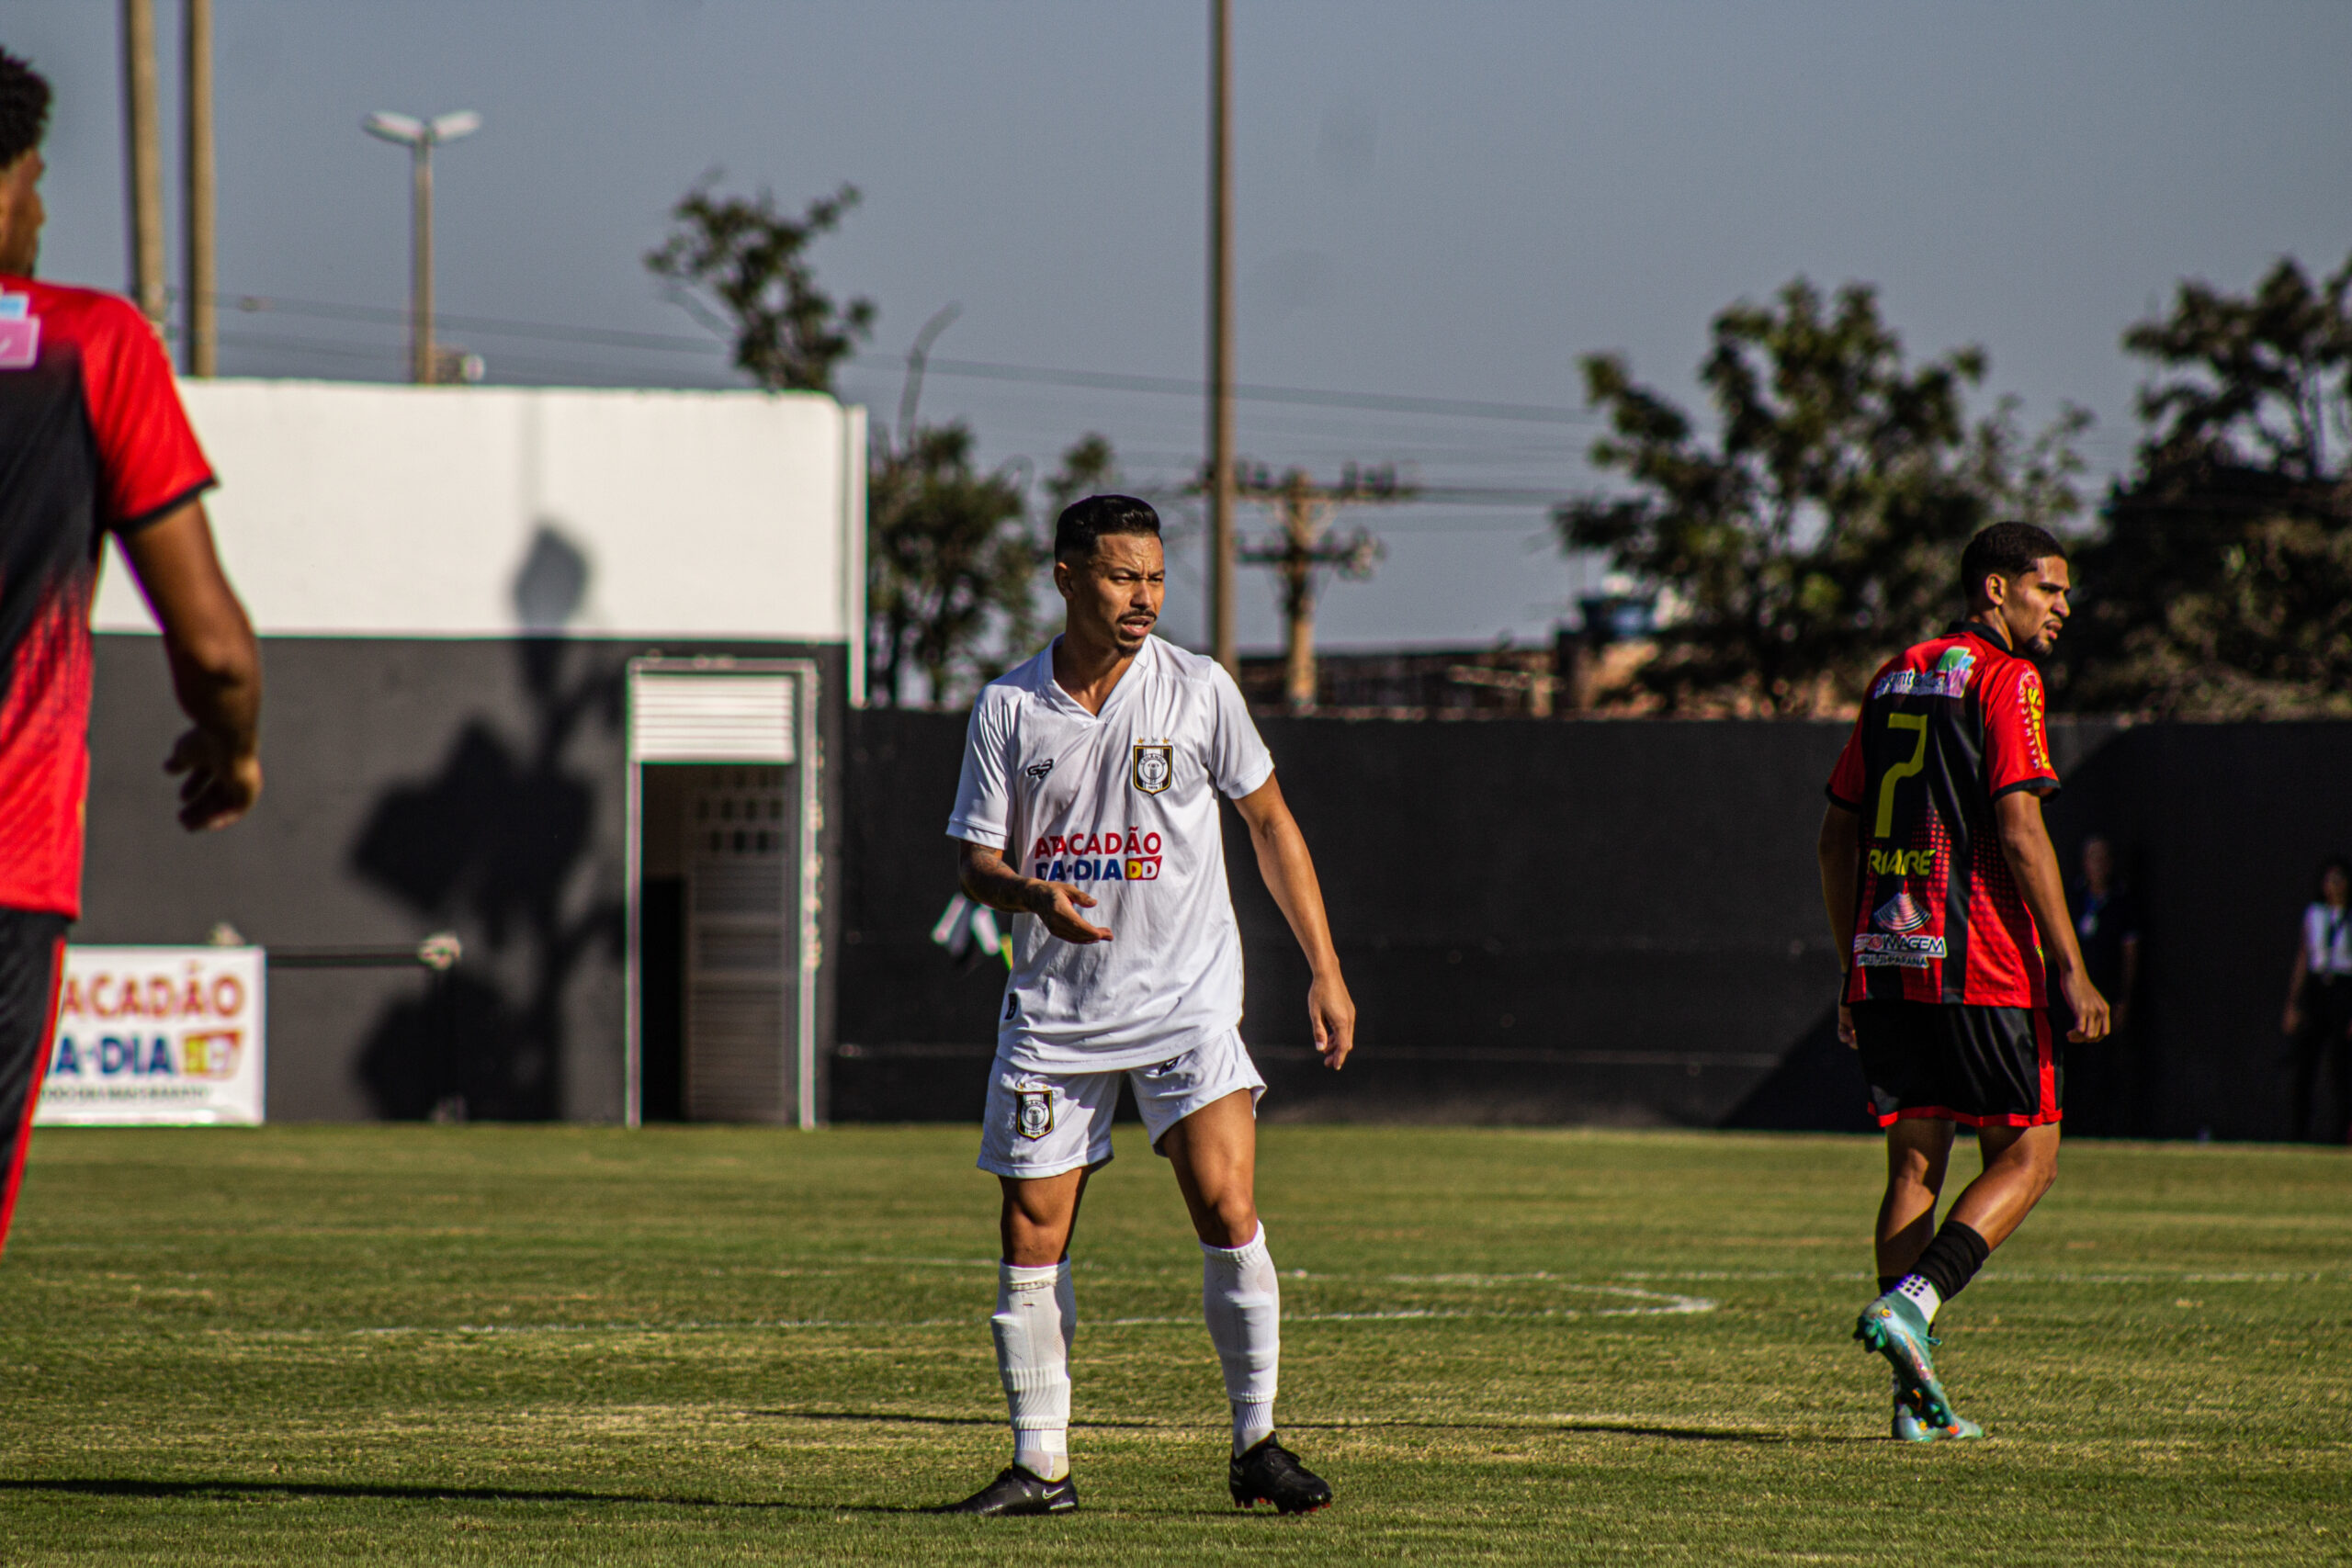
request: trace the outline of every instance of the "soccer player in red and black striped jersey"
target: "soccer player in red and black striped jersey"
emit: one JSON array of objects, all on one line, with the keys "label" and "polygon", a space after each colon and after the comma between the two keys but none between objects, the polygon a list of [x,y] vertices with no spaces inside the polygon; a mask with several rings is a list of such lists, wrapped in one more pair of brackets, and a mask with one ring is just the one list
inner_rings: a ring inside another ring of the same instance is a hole
[{"label": "soccer player in red and black striped jersey", "polygon": [[160,625],[176,697],[192,722],[165,765],[184,777],[179,819],[192,830],[221,827],[245,813],[262,788],[256,745],[260,682],[256,645],[243,611],[220,569],[199,497],[215,480],[185,416],[157,336],[134,306],[118,297],[33,280],[44,211],[39,189],[50,87],[27,63],[0,51],[0,1247],[5,1247],[53,1029],[66,927],[79,913],[92,659],[90,615],[104,535],[115,535]]},{"label": "soccer player in red and black striped jersey", "polygon": [[[1888,1180],[1875,1231],[1881,1294],[1863,1314],[1856,1336],[1895,1368],[1894,1436],[1917,1442],[1982,1434],[1950,1407],[1928,1357],[1934,1316],[2024,1219],[2055,1179],[2063,1086],[2061,1054],[2045,1010],[2053,987],[2073,1017],[2067,1040],[2094,1041],[2108,1032],[2109,1010],[2086,975],[2041,803],[2059,784],[2049,753],[2041,676],[2027,656],[2047,653],[2068,616],[2069,570],[2059,542],[2041,527],[2005,522],[1978,533],[1962,557],[1967,618],[1889,660],[1874,677],[1831,780],[1817,854],[1833,937],[1847,962],[1838,1034],[1860,1053],[1874,1115],[1887,1134]],[[1936,1211],[1957,1125],[1975,1129],[1984,1167],[1936,1226]]]}]

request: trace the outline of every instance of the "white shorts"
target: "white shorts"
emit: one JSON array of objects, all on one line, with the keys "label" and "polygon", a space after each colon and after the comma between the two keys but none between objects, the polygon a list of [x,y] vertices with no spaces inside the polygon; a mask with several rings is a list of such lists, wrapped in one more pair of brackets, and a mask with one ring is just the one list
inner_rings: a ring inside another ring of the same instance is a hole
[{"label": "white shorts", "polygon": [[1111,1131],[1120,1077],[1128,1078],[1154,1150],[1169,1128],[1193,1112],[1243,1089],[1250,1090],[1252,1109],[1266,1088],[1237,1031],[1227,1031],[1164,1063],[1125,1070],[1091,1073],[1049,1073],[996,1064],[987,1101],[978,1168],[1001,1176],[1035,1179],[1105,1163],[1113,1157]]}]

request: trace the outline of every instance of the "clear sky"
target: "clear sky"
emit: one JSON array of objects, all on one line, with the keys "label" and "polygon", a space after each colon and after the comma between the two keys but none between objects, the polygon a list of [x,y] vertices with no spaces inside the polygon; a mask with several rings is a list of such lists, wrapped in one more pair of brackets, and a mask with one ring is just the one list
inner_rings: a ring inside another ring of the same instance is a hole
[{"label": "clear sky", "polygon": [[[1590,484],[1577,355],[1623,349],[1644,378],[1687,396],[1713,313],[1795,276],[1872,282],[1915,356],[1975,342],[2035,424],[2072,399],[2098,416],[2086,451],[2101,475],[2130,461],[2135,371],[2117,337],[2189,275],[2242,288],[2281,253],[2324,271],[2352,252],[2352,4],[2057,0],[2019,3],[1289,3],[1236,0],[1238,374],[1250,384],[1563,409],[1567,417],[1518,420],[1260,400],[1240,405],[1242,451],[1273,466],[1398,461],[1430,485],[1560,496]],[[933,310],[959,303],[941,359],[1187,380],[1204,373],[1206,1],[881,0],[695,4],[689,0],[216,0],[221,288],[277,305],[222,315],[228,373],[398,378],[408,266],[405,154],[360,133],[366,111],[479,109],[485,129],[437,158],[440,309],[499,382],[729,385],[724,359],[640,265],[677,197],[709,169],[794,206],[849,181],[865,202],[815,254],[825,285],[879,303],[879,333],[841,389],[894,418],[904,348]],[[1592,573],[1551,545],[1538,499],[1355,513],[1389,543],[1376,579],[1331,588],[1321,618],[1328,646],[1542,638]],[[56,83],[44,275],[119,288],[125,278],[117,6],[91,0],[10,0],[0,37]],[[1112,435],[1133,487],[1174,487],[1201,458],[1198,397],[939,374],[926,385],[924,416],[967,418],[989,459],[1050,463],[1083,430]],[[1179,548],[1166,631],[1201,637],[1196,551]],[[169,165],[176,169],[177,0],[159,0]],[[1277,642],[1272,586],[1253,572],[1240,589],[1245,646]],[[597,333],[658,334],[683,347],[598,343]]]}]

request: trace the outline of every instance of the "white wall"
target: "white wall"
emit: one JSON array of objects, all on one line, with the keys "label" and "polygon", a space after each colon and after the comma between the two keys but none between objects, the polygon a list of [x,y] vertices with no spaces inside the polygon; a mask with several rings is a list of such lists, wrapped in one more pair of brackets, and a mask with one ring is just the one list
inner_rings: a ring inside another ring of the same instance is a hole
[{"label": "white wall", "polygon": [[[207,500],[225,564],[263,634],[482,637],[532,630],[596,635],[848,641],[854,660],[863,652],[864,412],[818,394],[516,389],[235,380],[182,383],[181,393],[221,484]],[[118,561],[108,566],[94,617],[100,630],[152,630],[147,610]]]}]

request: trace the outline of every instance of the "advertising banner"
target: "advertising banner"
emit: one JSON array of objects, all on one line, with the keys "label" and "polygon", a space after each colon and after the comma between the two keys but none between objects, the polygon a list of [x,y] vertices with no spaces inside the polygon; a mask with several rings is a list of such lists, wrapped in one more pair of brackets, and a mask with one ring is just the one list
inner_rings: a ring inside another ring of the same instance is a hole
[{"label": "advertising banner", "polygon": [[256,1124],[265,1121],[265,954],[258,947],[109,947],[68,945],[54,1043],[35,1118],[35,1125]]}]

